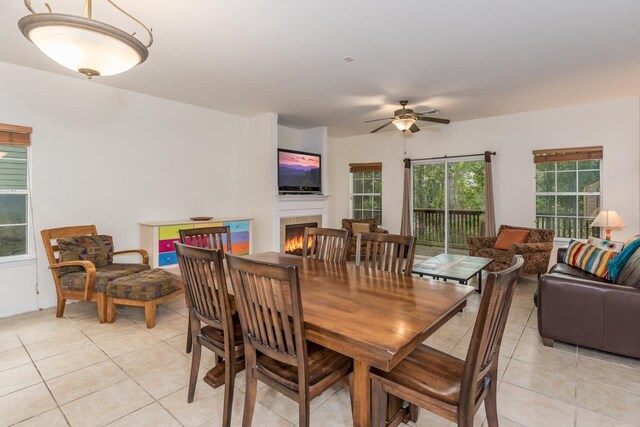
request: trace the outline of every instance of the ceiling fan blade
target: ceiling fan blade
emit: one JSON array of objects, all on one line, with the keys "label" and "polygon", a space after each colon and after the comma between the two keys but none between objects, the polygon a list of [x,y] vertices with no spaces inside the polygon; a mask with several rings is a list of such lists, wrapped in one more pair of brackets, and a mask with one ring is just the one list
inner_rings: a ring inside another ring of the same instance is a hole
[{"label": "ceiling fan blade", "polygon": [[421,113],[414,113],[419,116],[421,115],[436,114],[440,112],[436,109],[432,109]]},{"label": "ceiling fan blade", "polygon": [[378,119],[365,121],[365,123],[369,123],[374,122],[385,120],[392,120],[395,118],[381,118],[383,119]]},{"label": "ceiling fan blade", "polygon": [[389,122],[377,128],[370,132],[370,133],[374,133],[384,128],[392,123],[390,120]]},{"label": "ceiling fan blade", "polygon": [[409,130],[412,134],[420,131],[419,127],[414,123],[409,129]]},{"label": "ceiling fan blade", "polygon": [[429,117],[417,117],[417,120],[424,121],[434,122],[436,123],[447,124],[451,123],[449,119],[445,119]]}]

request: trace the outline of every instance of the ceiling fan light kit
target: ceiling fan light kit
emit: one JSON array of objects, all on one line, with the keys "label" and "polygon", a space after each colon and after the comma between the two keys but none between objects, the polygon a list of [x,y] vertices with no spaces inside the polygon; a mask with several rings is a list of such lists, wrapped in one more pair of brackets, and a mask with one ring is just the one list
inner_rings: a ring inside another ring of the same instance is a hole
[{"label": "ceiling fan light kit", "polygon": [[371,131],[370,133],[375,133],[391,124],[395,125],[397,129],[404,133],[408,132],[413,133],[421,131],[416,124],[417,121],[425,121],[443,124],[449,124],[451,120],[431,117],[423,117],[426,115],[439,113],[439,110],[434,109],[421,113],[414,112],[413,109],[406,108],[408,101],[406,100],[402,100],[398,102],[402,107],[394,112],[394,117],[370,120],[369,120],[364,123],[378,122],[376,121],[388,120],[388,122]]},{"label": "ceiling fan light kit", "polygon": [[400,118],[392,121],[392,122],[396,127],[399,130],[404,132],[409,130],[414,123],[415,123],[415,119],[411,118]]},{"label": "ceiling fan light kit", "polygon": [[122,73],[145,61],[148,56],[148,48],[153,42],[152,30],[147,28],[144,24],[126,12],[110,0],[105,0],[112,6],[143,27],[149,33],[149,39],[146,45],[135,37],[135,33],[131,34],[111,25],[92,19],[92,0],[85,0],[83,16],[53,13],[50,6],[45,2],[48,12],[37,14],[31,5],[31,0],[24,0],[25,5],[31,14],[20,19],[18,26],[25,37],[35,44],[47,56],[64,67],[83,74],[89,79],[95,76],[109,76]]}]

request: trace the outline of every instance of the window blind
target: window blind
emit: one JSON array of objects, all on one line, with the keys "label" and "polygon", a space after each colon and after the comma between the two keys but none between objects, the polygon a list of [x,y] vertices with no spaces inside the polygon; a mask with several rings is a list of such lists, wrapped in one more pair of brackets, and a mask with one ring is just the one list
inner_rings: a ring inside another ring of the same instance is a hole
[{"label": "window blind", "polygon": [[30,146],[30,136],[32,132],[32,128],[30,127],[13,125],[4,124],[0,123],[0,145],[4,145],[26,147]]},{"label": "window blind", "polygon": [[603,146],[593,146],[591,147],[583,147],[559,149],[535,150],[533,151],[534,163],[563,162],[568,161],[595,160],[603,158]]},{"label": "window blind", "polygon": [[367,172],[378,171],[382,171],[382,162],[377,162],[375,163],[350,163],[349,165],[350,169],[350,173]]}]

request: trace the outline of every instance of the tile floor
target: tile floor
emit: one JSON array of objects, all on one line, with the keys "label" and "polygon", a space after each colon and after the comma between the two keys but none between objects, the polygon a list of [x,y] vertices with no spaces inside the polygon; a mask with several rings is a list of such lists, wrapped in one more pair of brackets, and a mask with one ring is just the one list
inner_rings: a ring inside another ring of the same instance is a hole
[{"label": "tile floor", "polygon": [[[65,317],[56,320],[53,309],[0,319],[0,425],[39,426],[83,426],[100,425],[123,426],[219,426],[221,421],[223,388],[212,389],[200,380],[193,404],[186,403],[190,358],[184,353],[186,323],[184,302],[180,297],[159,308],[156,328],[146,330],[142,310],[130,307],[121,308],[115,324],[98,324],[94,303],[67,304]],[[640,425],[640,361],[558,343],[555,348],[543,347],[536,328],[536,315],[532,301],[536,283],[533,277],[519,280],[501,350],[498,401],[501,426],[613,426]],[[459,357],[465,356],[480,297],[474,294],[466,308],[427,340],[428,344]],[[297,421],[297,406],[265,385],[260,385],[254,420],[255,426],[293,426]],[[329,390],[312,402],[312,426],[351,426],[348,392],[338,386]],[[244,392],[244,373],[240,373],[236,382],[233,413],[234,426],[241,423]],[[418,426],[439,426],[452,424],[421,410]],[[200,377],[214,364],[210,353],[204,350]],[[485,425],[482,407],[476,418],[478,426]]]}]

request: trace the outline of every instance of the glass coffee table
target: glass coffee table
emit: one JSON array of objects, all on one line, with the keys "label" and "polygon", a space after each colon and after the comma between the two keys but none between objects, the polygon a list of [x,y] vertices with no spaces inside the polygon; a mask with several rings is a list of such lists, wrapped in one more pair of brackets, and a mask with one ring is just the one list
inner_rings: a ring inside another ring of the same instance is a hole
[{"label": "glass coffee table", "polygon": [[462,284],[467,285],[469,280],[476,276],[478,285],[477,292],[482,293],[482,269],[492,263],[494,259],[464,255],[444,254],[439,254],[437,256],[414,263],[412,272],[421,276],[430,276],[435,279],[450,280],[455,280]]}]

